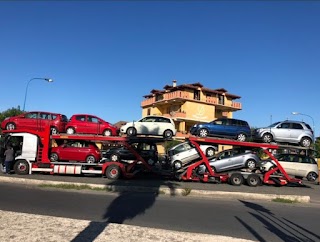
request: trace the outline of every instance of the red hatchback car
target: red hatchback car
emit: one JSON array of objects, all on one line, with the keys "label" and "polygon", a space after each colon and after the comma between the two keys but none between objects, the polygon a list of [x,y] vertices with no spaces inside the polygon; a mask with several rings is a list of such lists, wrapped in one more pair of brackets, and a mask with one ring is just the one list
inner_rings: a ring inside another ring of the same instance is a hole
[{"label": "red hatchback car", "polygon": [[50,156],[50,160],[54,162],[59,161],[76,161],[90,163],[96,163],[100,161],[101,159],[101,154],[99,149],[96,145],[96,144],[92,142],[82,141],[69,141],[68,143],[59,145],[59,146],[51,148]]},{"label": "red hatchback car", "polygon": [[107,136],[115,136],[119,135],[119,129],[115,126],[111,124],[96,116],[85,114],[74,114],[70,119],[66,126],[66,133],[69,134],[79,133],[92,134],[97,134]]},{"label": "red hatchback car", "polygon": [[54,134],[65,132],[65,127],[68,121],[67,117],[62,114],[54,113],[39,111],[31,111],[33,112],[28,112],[20,115],[6,118],[1,124],[1,130],[13,130],[17,129],[34,130],[42,130],[49,125],[51,129],[51,133]]}]

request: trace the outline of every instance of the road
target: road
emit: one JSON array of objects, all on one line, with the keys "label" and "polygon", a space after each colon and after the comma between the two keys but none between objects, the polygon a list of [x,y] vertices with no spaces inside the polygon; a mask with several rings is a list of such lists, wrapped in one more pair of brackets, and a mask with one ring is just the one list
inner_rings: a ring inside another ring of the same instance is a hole
[{"label": "road", "polygon": [[54,189],[41,189],[25,185],[1,184],[0,210],[46,215],[77,219],[82,219],[94,221],[87,226],[95,228],[86,228],[76,236],[79,240],[87,230],[94,231],[90,238],[92,242],[109,223],[115,223],[155,228],[211,234],[230,236],[238,238],[260,241],[320,241],[320,236],[317,221],[320,216],[319,204],[284,204],[280,203],[234,200],[230,201],[224,200],[200,199],[188,197],[173,197],[149,193],[133,193],[127,192],[118,194],[113,194],[101,192],[65,191]]}]

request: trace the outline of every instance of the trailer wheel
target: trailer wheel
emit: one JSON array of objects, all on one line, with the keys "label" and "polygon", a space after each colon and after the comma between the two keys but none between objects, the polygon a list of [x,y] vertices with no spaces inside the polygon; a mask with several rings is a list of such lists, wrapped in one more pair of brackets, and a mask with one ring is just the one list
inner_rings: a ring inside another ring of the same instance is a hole
[{"label": "trailer wheel", "polygon": [[261,184],[261,180],[259,176],[255,174],[251,174],[247,177],[246,181],[249,186],[253,187],[260,186]]},{"label": "trailer wheel", "polygon": [[109,179],[116,180],[120,178],[121,174],[121,170],[119,166],[114,164],[109,166],[108,166],[105,173],[107,178]]},{"label": "trailer wheel", "polygon": [[231,185],[240,186],[242,184],[243,184],[244,179],[242,175],[239,173],[233,173],[229,178],[229,182]]},{"label": "trailer wheel", "polygon": [[25,160],[18,160],[14,165],[14,172],[19,175],[24,175],[29,174],[29,165],[27,161]]}]

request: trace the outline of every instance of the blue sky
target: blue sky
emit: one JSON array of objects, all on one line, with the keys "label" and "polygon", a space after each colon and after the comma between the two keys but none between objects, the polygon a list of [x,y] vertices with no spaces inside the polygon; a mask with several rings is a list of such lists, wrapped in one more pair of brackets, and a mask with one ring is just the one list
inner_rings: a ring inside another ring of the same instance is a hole
[{"label": "blue sky", "polygon": [[1,83],[0,112],[19,105],[23,107],[26,85],[31,78],[46,77],[54,79],[53,84],[40,80],[30,81],[26,103],[26,110],[42,110],[63,113],[69,117],[75,113],[87,113],[94,114],[112,123],[122,120],[129,121],[141,118],[141,100],[153,89],[161,89],[176,78],[178,85],[199,82],[210,89],[225,88],[230,93],[241,96],[242,110],[234,113],[234,117],[247,120],[252,127],[266,126],[273,122],[286,119],[303,120],[313,125],[311,117],[290,114],[294,111],[309,115],[313,118],[317,136],[320,132],[319,92],[320,78],[320,2],[316,1],[61,1],[0,1],[0,79]]}]

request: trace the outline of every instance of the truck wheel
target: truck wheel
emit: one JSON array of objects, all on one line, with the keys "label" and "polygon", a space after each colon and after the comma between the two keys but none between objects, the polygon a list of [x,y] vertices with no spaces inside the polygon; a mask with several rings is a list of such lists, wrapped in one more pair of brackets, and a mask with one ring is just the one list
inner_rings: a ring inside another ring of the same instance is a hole
[{"label": "truck wheel", "polygon": [[243,180],[243,176],[239,173],[233,173],[229,178],[229,182],[231,185],[240,186],[242,183],[243,185],[244,178]]},{"label": "truck wheel", "polygon": [[114,164],[109,166],[108,166],[106,170],[105,174],[108,179],[116,180],[120,178],[121,174],[121,170],[119,166]]},{"label": "truck wheel", "polygon": [[25,160],[18,160],[14,165],[14,172],[19,175],[24,175],[29,174],[29,165],[27,161]]},{"label": "truck wheel", "polygon": [[261,184],[261,180],[259,176],[255,174],[251,174],[247,177],[246,181],[249,186],[253,187],[260,186]]}]

